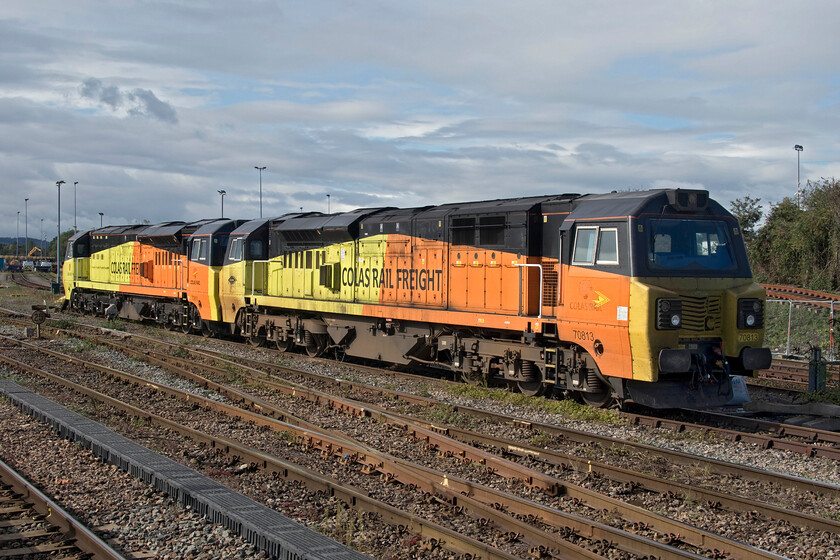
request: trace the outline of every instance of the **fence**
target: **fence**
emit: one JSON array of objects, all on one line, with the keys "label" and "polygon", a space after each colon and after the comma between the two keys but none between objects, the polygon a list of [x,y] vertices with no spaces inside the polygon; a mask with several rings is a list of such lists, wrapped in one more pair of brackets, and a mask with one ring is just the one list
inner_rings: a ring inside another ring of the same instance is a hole
[{"label": "fence", "polygon": [[827,307],[813,307],[813,301],[768,299],[765,309],[765,346],[770,348],[773,353],[807,359],[810,354],[810,348],[817,347],[823,349],[823,356],[831,361],[837,359],[833,335],[834,303]]}]

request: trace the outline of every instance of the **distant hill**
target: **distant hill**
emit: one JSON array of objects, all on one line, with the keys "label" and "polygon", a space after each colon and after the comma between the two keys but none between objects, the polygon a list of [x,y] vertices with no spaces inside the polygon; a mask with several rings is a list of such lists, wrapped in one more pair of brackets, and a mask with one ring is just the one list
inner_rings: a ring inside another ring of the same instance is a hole
[{"label": "distant hill", "polygon": [[[0,245],[9,244],[13,245],[16,241],[16,237],[0,237]],[[29,238],[29,246],[31,247],[39,243],[38,239]],[[20,246],[23,247],[25,246],[26,242],[25,238],[22,235],[20,238]]]}]

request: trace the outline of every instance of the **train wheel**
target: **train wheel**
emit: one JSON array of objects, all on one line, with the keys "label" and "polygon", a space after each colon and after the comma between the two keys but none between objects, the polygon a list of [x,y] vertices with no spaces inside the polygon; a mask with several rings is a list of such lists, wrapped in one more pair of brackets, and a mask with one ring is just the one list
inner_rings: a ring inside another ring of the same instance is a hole
[{"label": "train wheel", "polygon": [[523,394],[529,396],[539,396],[545,393],[545,385],[541,378],[531,381],[521,381],[517,382],[518,389]]},{"label": "train wheel", "polygon": [[170,331],[174,330],[176,326],[173,321],[171,317],[167,317],[163,325],[166,330]]},{"label": "train wheel", "polygon": [[266,341],[265,337],[257,336],[252,336],[247,339],[250,345],[256,347],[263,347],[266,345]]},{"label": "train wheel", "polygon": [[539,396],[545,393],[545,385],[542,373],[533,361],[523,361],[521,368],[521,374],[522,380],[516,383],[521,393],[528,396]]},{"label": "train wheel", "polygon": [[326,339],[324,335],[314,334],[308,331],[305,331],[305,336],[304,340],[307,354],[311,357],[318,357],[322,355],[326,347]]},{"label": "train wheel", "polygon": [[214,333],[207,322],[206,321],[202,321],[201,332],[202,336],[206,338],[212,338],[214,335]]},{"label": "train wheel", "polygon": [[186,323],[181,325],[181,331],[186,334],[189,334],[192,330],[192,326],[190,323]]},{"label": "train wheel", "polygon": [[612,389],[592,372],[589,372],[586,381],[587,387],[591,391],[580,391],[578,396],[587,404],[595,408],[605,408],[613,402]]},{"label": "train wheel", "polygon": [[283,353],[291,351],[294,347],[294,342],[292,339],[284,338],[282,339],[276,339],[275,343],[278,350]]}]

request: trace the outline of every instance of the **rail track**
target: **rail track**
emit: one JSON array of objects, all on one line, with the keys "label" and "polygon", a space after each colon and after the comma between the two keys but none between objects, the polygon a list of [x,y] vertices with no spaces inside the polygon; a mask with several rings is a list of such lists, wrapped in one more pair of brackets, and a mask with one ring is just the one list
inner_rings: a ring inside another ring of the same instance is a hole
[{"label": "rail track", "polygon": [[[357,392],[370,391],[357,385],[352,387],[345,383],[339,383],[330,378],[324,378],[322,382],[334,388],[330,395],[318,393],[300,386],[286,386],[285,395],[294,394],[299,399],[307,400],[352,417],[372,418],[374,414],[383,426],[390,426],[395,430],[394,437],[401,433],[409,434],[411,440],[415,440],[435,457],[441,455],[458,463],[477,466],[486,471],[486,476],[493,478],[500,476],[503,471],[509,479],[518,481],[529,480],[528,486],[549,497],[555,494],[571,496],[572,501],[577,501],[585,510],[608,509],[619,506],[610,501],[599,502],[602,498],[596,498],[568,484],[560,484],[554,477],[537,474],[527,469],[522,469],[468,447],[455,447],[451,440],[461,439],[475,441],[478,436],[471,433],[461,433],[459,437],[455,437],[457,430],[451,426],[442,427],[439,422],[421,426],[418,419],[406,420],[392,414],[389,420],[384,420],[389,413],[377,410],[370,402],[348,401],[337,399],[332,393],[338,391]],[[643,485],[638,485],[639,473],[612,470],[596,461],[594,468],[591,460],[586,463],[593,474],[584,476],[601,476],[616,486],[630,488],[627,493],[655,493],[667,499],[674,499],[679,494],[704,496],[710,508],[716,507],[732,511],[759,511],[768,517],[787,519],[784,508],[778,509],[747,502],[739,502],[737,498],[712,493],[698,494],[699,489],[671,484],[666,480],[645,480]],[[432,486],[432,481],[449,480],[449,492],[458,487],[460,491],[478,495],[475,483],[459,482],[465,486],[456,485],[458,476],[439,472],[434,474],[431,481],[422,479],[421,475],[398,463],[389,463],[377,456],[377,465],[374,470],[373,462],[365,463],[368,469],[379,474],[387,484],[413,485],[415,489],[425,489],[429,495],[448,496],[439,492],[446,490]],[[571,456],[554,455],[537,447],[522,445],[521,441],[485,440],[481,443],[489,449],[495,449],[506,456],[527,463],[539,457],[561,473],[570,470],[588,472],[581,461],[575,462]],[[730,550],[725,543],[720,548],[707,544],[715,542],[709,536],[692,534],[680,526],[675,530],[666,530],[668,521],[654,518],[633,518],[639,513],[625,507],[624,511],[620,509],[624,524],[636,524],[640,527],[654,527],[660,537],[675,544],[679,541],[695,547],[707,546],[711,550]],[[487,517],[496,504],[501,505],[503,510],[527,516],[526,511],[536,511],[531,504],[517,505],[509,497],[494,495],[484,495],[484,500],[474,504],[464,504],[466,499],[455,494],[448,494],[450,499],[461,503],[461,507],[471,506],[482,521],[492,520],[495,526],[507,521],[503,518]],[[298,432],[297,437],[310,437],[308,445],[315,447],[322,453],[353,457],[355,462],[360,457],[373,457],[372,451],[359,448],[348,452],[351,448],[344,438],[327,439],[325,435],[305,436]],[[191,365],[190,369],[213,369],[209,364],[204,364],[208,357],[200,357],[202,353],[179,356],[160,357],[164,352],[156,353],[147,346],[139,351],[147,360],[169,362],[168,369],[182,367],[185,362]],[[259,424],[260,419],[271,407],[261,400],[230,392],[228,399],[245,402],[251,410],[258,409],[264,413],[249,420]],[[216,376],[230,375],[233,370],[237,377],[243,375],[242,368],[245,362],[240,356],[231,361],[225,362],[214,357],[223,366],[217,366]],[[548,545],[539,543],[539,539],[520,527],[506,526],[508,537],[500,538],[513,538],[510,534],[528,534],[528,542],[537,550]],[[513,425],[527,434],[545,434],[551,427],[520,422]],[[582,525],[569,525],[569,520],[557,521],[575,528],[574,533],[579,539],[581,535],[592,535],[593,529]],[[271,381],[265,377],[265,371],[275,371],[267,364],[254,364],[262,372],[257,383],[262,386]],[[803,492],[831,493],[832,488],[805,484]],[[621,543],[619,548],[633,550],[634,545],[599,532],[601,538]],[[292,417],[287,410],[275,410],[270,415],[281,417],[289,422]],[[815,530],[834,530],[830,529],[816,529],[811,520],[792,521],[798,525],[806,525]],[[589,434],[580,434],[581,439],[589,444],[598,439]],[[175,349],[168,352],[179,354],[192,351],[177,344]],[[752,557],[753,551],[743,552],[733,557]],[[697,464],[697,457],[684,457],[685,462]],[[708,469],[726,470],[710,462]],[[733,469],[740,476],[745,476],[745,470]],[[457,414],[467,414],[466,409],[458,408]],[[609,445],[626,445],[626,442],[610,442]],[[312,434],[313,426],[301,428]],[[560,439],[570,439],[571,433],[566,433]],[[284,375],[301,376],[300,372],[288,373]],[[207,379],[197,381],[209,387]],[[398,402],[392,394],[386,400]],[[298,415],[309,417],[314,415],[310,412]],[[225,390],[214,388],[216,392],[225,394]],[[512,419],[508,418],[498,422],[510,423]],[[666,460],[671,461],[675,455],[671,453]],[[410,397],[405,396],[403,403],[409,402]],[[787,480],[786,484],[794,484],[795,480]],[[272,390],[284,392],[278,386]],[[484,414],[482,423],[490,417]],[[137,345],[137,338],[131,344]],[[201,406],[213,406],[208,403]],[[551,508],[544,515],[551,513]],[[477,416],[483,414],[479,410]],[[177,365],[179,359],[182,363]]]},{"label": "rail track", "polygon": [[0,460],[0,529],[0,557],[34,557],[38,556],[85,557],[101,560],[124,560],[123,556],[115,551],[75,518],[4,462]]},{"label": "rail track", "polygon": [[762,284],[766,291],[768,298],[777,299],[800,301],[814,307],[827,308],[831,308],[840,302],[840,295],[801,288],[789,286],[768,284]]},{"label": "rail track", "polygon": [[21,287],[33,289],[41,291],[50,290],[51,286],[47,283],[39,278],[38,282],[32,279],[27,273],[18,272],[16,273],[7,273],[12,282]]},{"label": "rail track", "polygon": [[[808,456],[824,457],[840,461],[840,434],[829,431],[785,424],[779,422],[759,421],[742,417],[691,411],[694,418],[706,421],[702,425],[685,420],[670,420],[648,414],[632,413],[620,413],[633,424],[669,429],[676,432],[694,432],[704,435],[713,433],[725,440],[755,444],[764,449],[772,448],[788,450]],[[213,358],[212,352],[190,353],[190,359],[177,359],[164,352],[157,352],[151,347],[161,343],[154,339],[132,335],[133,340],[150,345],[136,350],[117,343],[103,341],[119,351],[133,353],[136,357],[154,361],[157,365],[176,364],[181,367],[194,367],[209,357]],[[272,371],[279,375],[292,375],[316,380],[321,383],[329,384],[331,380],[323,376],[289,368],[277,367],[265,361],[237,357],[236,364],[246,364],[258,371]],[[438,405],[439,401],[432,399],[420,400],[395,391],[381,391],[394,399],[411,399],[413,405],[423,401],[424,406],[431,407]],[[396,376],[422,381],[426,377],[402,372],[386,371],[376,368],[366,368],[380,375]],[[355,391],[371,391],[370,387],[350,382],[342,383],[344,390]],[[498,422],[512,422],[514,418],[500,418]],[[225,357],[218,353],[214,357],[225,361]],[[228,367],[232,367],[234,363],[228,362]],[[169,344],[169,349],[177,346]]]},{"label": "rail track", "polygon": [[[640,494],[656,494],[666,499],[680,500],[679,496],[703,496],[710,513],[716,511],[754,511],[765,517],[774,519],[785,518],[784,508],[756,504],[738,505],[739,499],[724,494],[718,497],[707,491],[704,495],[690,485],[682,487],[665,479],[646,480],[638,472],[630,470],[624,471],[613,469],[606,463],[578,458],[568,454],[552,454],[541,446],[523,445],[522,440],[482,439],[488,436],[472,431],[460,432],[452,426],[443,426],[440,421],[429,421],[426,425],[422,424],[420,408],[432,409],[441,403],[419,406],[411,396],[396,397],[391,392],[385,400],[396,404],[397,409],[407,406],[418,409],[417,414],[402,418],[391,411],[392,418],[387,421],[383,420],[388,413],[383,406],[383,411],[376,411],[375,399],[357,396],[372,391],[360,385],[337,381],[332,377],[321,377],[322,386],[330,389],[329,393],[319,394],[303,387],[292,385],[292,389],[286,389],[285,394],[295,394],[297,399],[310,400],[346,416],[371,419],[375,417],[384,426],[391,426],[397,431],[389,432],[396,440],[399,433],[409,433],[409,441],[414,441],[429,452],[433,458],[439,455],[472,468],[493,469],[485,474],[491,478],[496,478],[506,469],[511,469],[510,480],[522,482],[526,477],[531,477],[530,492],[537,491],[550,497],[554,494],[569,495],[569,484],[559,484],[551,474],[544,486],[540,486],[542,478],[526,470],[520,471],[504,462],[498,463],[494,460],[473,450],[464,448],[448,448],[452,444],[445,439],[437,440],[438,436],[447,436],[451,439],[473,444],[483,449],[527,465],[538,460],[552,466],[546,471],[567,476],[580,474],[584,477],[601,477],[607,481],[604,488],[619,488],[635,501]],[[241,370],[246,364],[262,374],[252,382],[261,386],[270,383],[265,374],[269,372],[288,378],[297,379],[308,374],[304,372],[289,370],[278,373],[273,365],[256,360],[251,362],[239,355],[226,357],[219,353],[215,354],[207,351],[195,353],[182,341],[170,346],[168,350],[153,349],[151,345],[160,345],[159,341],[149,342],[149,346],[143,346],[138,342],[143,338],[135,336],[130,342],[130,346],[141,346],[140,353],[148,361],[159,360],[168,369],[187,366],[192,369],[210,367],[215,361],[217,370],[213,375],[225,377],[236,371],[234,378],[243,374]],[[398,463],[384,467],[386,461],[381,461],[382,465],[374,467],[372,463],[366,463],[367,467],[362,467],[383,478],[379,481],[390,489],[395,485],[407,486],[417,491],[425,490],[427,495],[446,501],[446,494],[432,484],[443,477],[451,483],[449,498],[456,502],[467,500],[458,496],[454,488],[460,488],[460,492],[478,495],[474,481],[460,482],[457,474],[446,474],[457,472],[445,470],[434,473],[429,480],[423,482],[421,476]],[[465,407],[455,406],[451,411],[459,417],[481,418],[476,423],[512,424],[524,434],[525,439],[539,439],[547,436],[556,440],[575,441],[575,437],[579,437],[579,443],[586,445],[595,445],[617,449],[631,449],[635,452],[641,452],[644,446],[635,446],[627,442],[595,437],[591,434],[582,433],[577,436],[570,431],[555,431],[556,427],[532,422],[524,422],[489,414],[485,411],[470,411]],[[715,548],[720,552],[728,549],[715,547],[709,544],[714,542],[703,536],[692,535],[687,537],[680,529],[666,531],[662,521],[652,527],[650,521],[644,520],[627,521],[634,518],[624,511],[621,523],[633,525],[643,528],[640,532],[650,531],[655,538],[702,553],[703,545],[711,552],[705,555],[713,557]],[[509,498],[491,495],[483,495],[483,499],[473,505],[469,504],[458,506],[474,513],[473,517],[481,523],[492,522],[493,526],[504,526],[505,519],[498,520],[490,515],[494,511],[505,511],[510,513],[534,511],[532,504],[518,505],[508,502]],[[574,531],[566,536],[575,541],[589,535],[582,548],[598,547],[597,543],[604,540],[621,543],[617,546],[604,548],[601,544],[600,551],[606,554],[610,549],[615,553],[620,550],[627,553],[640,545],[630,545],[622,540],[612,541],[610,534],[593,532],[592,527],[585,524],[573,526],[569,520],[555,522],[557,527],[563,522],[565,527],[572,527]],[[809,492],[838,499],[832,486],[809,485],[806,481],[776,477],[760,471],[753,474],[755,478],[782,487],[797,488],[797,492]],[[730,465],[699,461],[696,456],[679,457],[678,452],[661,456],[670,462],[699,465],[706,470],[714,470],[740,477],[750,478],[749,470],[736,468],[729,470]],[[349,448],[345,438],[341,435],[330,440],[319,435],[306,444],[322,454],[345,457]],[[499,541],[527,539],[530,548],[537,554],[553,549],[547,544],[539,544],[539,538],[520,528],[505,526],[506,530],[494,538]],[[265,403],[252,397],[243,397],[235,394],[227,397],[233,401],[245,403],[247,408],[264,412],[272,409]],[[820,521],[811,521],[806,514],[805,520],[791,521],[794,525],[808,527],[812,530],[837,531],[831,525],[818,529]],[[572,501],[577,501],[584,511],[599,509],[597,501],[589,496],[589,503],[579,494],[572,493]],[[353,394],[362,400],[345,402],[335,398],[335,392]],[[285,408],[277,408],[272,414],[281,416],[288,421],[292,419],[287,403]],[[371,453],[370,457],[375,457],[370,449],[348,453],[351,457]],[[251,353],[257,350],[232,344],[230,348],[238,348],[243,352]],[[248,457],[247,451],[231,447],[239,457]],[[264,456],[256,456],[249,463],[260,465],[260,460],[265,461]],[[438,537],[429,537],[427,532],[424,542],[438,541]],[[307,418],[314,415],[309,411],[298,415]],[[686,430],[685,426],[671,428],[676,432]],[[610,509],[611,503],[607,502],[601,509]],[[312,434],[315,427],[304,427]],[[285,392],[278,387],[274,387],[273,391]],[[520,517],[528,517],[528,513],[519,513]],[[214,391],[224,394],[224,390],[218,388]],[[395,377],[399,375],[392,372],[388,376]],[[130,349],[122,348],[119,352],[125,352]],[[128,334],[117,333],[120,338]],[[744,557],[751,557],[752,550]],[[743,554],[736,554],[731,557],[739,557]],[[556,507],[549,507],[548,513]],[[202,385],[207,381],[198,380]],[[181,395],[180,399],[190,399]],[[418,431],[421,427],[428,431]],[[257,419],[250,419],[258,424]]]},{"label": "rail track", "polygon": [[[391,431],[393,436],[402,432],[414,446],[435,457],[441,455],[463,471],[474,471],[470,464],[479,465],[482,476],[497,478],[504,469],[519,470],[528,477],[527,485],[548,501],[562,495],[583,510],[614,510],[625,518],[622,524],[635,524],[655,534],[651,538],[621,530],[604,523],[588,521],[563,513],[561,508],[542,507],[534,502],[465,480],[451,471],[437,472],[418,467],[352,442],[346,437],[316,428],[280,409],[235,389],[218,387],[205,380],[205,386],[234,400],[246,399],[251,408],[260,407],[262,414],[251,413],[239,407],[231,407],[228,417],[237,416],[254,424],[293,433],[300,442],[320,453],[341,459],[379,476],[378,488],[401,486],[416,497],[417,491],[455,505],[459,513],[471,515],[487,532],[488,522],[495,530],[492,544],[499,546],[506,541],[525,541],[530,550],[556,550],[562,544],[563,556],[588,557],[582,551],[589,551],[599,543],[610,542],[610,547],[640,555],[655,549],[659,558],[678,558],[693,557],[692,549],[725,551],[742,558],[774,557],[751,547],[651,514],[567,484],[559,486],[556,479],[516,465],[466,445],[460,447],[434,431],[405,426]],[[155,390],[217,411],[230,406],[191,395],[178,394],[177,390],[154,384]],[[365,406],[331,400],[328,409],[348,418],[367,418],[360,412]],[[555,529],[550,534],[516,518],[514,514],[540,516],[541,522]],[[327,405],[327,395],[309,392],[310,414]],[[557,535],[570,527],[572,531],[566,536],[573,541],[582,540],[589,543],[587,547],[566,541],[558,541]],[[257,459],[240,446],[234,452],[242,456]],[[674,546],[655,544],[655,535]],[[269,461],[264,454],[254,463],[266,465]],[[272,417],[282,416],[287,422],[281,426]],[[133,380],[137,385],[148,386],[148,380]],[[127,375],[108,372],[109,376],[119,375],[125,382]],[[451,543],[455,537],[449,535],[442,539]],[[99,386],[106,385],[105,380],[100,375]],[[689,547],[688,552],[676,546]],[[141,416],[149,412],[137,411]]]}]

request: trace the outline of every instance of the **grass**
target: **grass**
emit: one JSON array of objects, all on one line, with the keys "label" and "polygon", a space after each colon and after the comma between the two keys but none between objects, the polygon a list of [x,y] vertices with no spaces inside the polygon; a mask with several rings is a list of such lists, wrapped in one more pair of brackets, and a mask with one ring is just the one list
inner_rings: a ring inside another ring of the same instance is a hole
[{"label": "grass", "polygon": [[297,437],[294,433],[287,431],[280,431],[275,433],[275,437],[280,441],[285,443],[289,445],[293,445],[297,443]]},{"label": "grass", "polygon": [[814,392],[815,393],[806,393],[805,396],[809,401],[816,402],[822,402],[840,406],[840,387],[833,387]]},{"label": "grass", "polygon": [[49,326],[54,328],[61,329],[69,329],[73,328],[76,324],[76,322],[72,320],[66,319],[56,319],[54,320],[49,320]]},{"label": "grass", "polygon": [[130,420],[130,425],[134,428],[138,429],[145,428],[149,427],[145,419],[136,416],[132,416]]},{"label": "grass", "polygon": [[826,351],[829,347],[829,315],[827,310],[816,310],[802,306],[771,302],[766,305],[765,328],[765,345],[775,352],[785,352],[787,347],[788,320],[790,314],[791,342],[791,354],[806,355],[810,346],[819,346]]},{"label": "grass", "polygon": [[536,447],[544,448],[549,447],[554,444],[554,438],[550,435],[540,430],[538,430],[534,435],[529,438],[529,445]]},{"label": "grass", "polygon": [[539,397],[531,397],[499,388],[489,388],[479,387],[467,384],[448,386],[445,390],[453,395],[473,399],[485,399],[529,408],[540,413],[556,414],[572,420],[601,423],[612,425],[621,424],[625,421],[613,410],[595,408],[570,400],[558,400]]},{"label": "grass", "polygon": [[186,348],[185,344],[182,344],[174,348],[170,351],[170,355],[177,358],[187,358],[190,356],[190,352]]},{"label": "grass", "polygon": [[456,411],[454,407],[444,404],[438,404],[425,411],[424,416],[428,421],[439,424],[463,426],[468,423],[468,419]]}]

